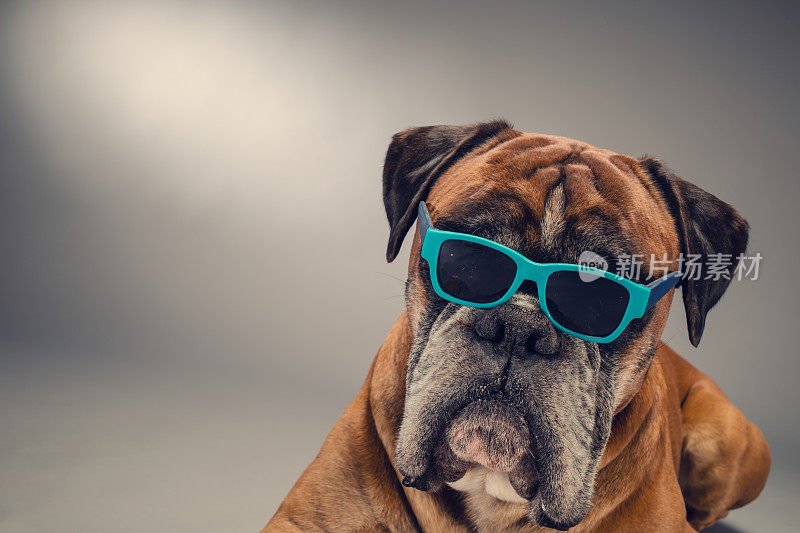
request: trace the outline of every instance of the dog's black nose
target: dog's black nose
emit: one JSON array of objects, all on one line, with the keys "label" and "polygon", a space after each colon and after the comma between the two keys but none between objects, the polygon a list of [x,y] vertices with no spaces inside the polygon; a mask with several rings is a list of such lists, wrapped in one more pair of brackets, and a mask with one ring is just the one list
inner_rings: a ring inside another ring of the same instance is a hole
[{"label": "dog's black nose", "polygon": [[475,320],[474,328],[478,336],[484,339],[498,344],[506,342],[521,356],[529,355],[552,356],[559,351],[559,337],[553,325],[538,308],[538,303],[529,307],[525,307],[508,302],[494,309],[486,310]]}]

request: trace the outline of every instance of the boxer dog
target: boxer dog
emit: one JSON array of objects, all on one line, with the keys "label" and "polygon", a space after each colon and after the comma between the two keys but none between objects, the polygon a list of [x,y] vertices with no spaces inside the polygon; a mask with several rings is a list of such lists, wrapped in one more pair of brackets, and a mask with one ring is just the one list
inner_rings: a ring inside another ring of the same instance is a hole
[{"label": "boxer dog", "polygon": [[[644,266],[629,290],[593,271],[581,286],[574,278],[581,252],[590,251],[604,259],[612,273],[626,254],[663,258],[682,292],[691,343],[698,346],[708,312],[725,293],[734,264],[721,276],[682,276],[680,255],[742,254],[748,241],[748,224],[731,206],[675,175],[654,157],[632,158],[564,137],[520,132],[503,120],[474,125],[411,128],[395,135],[387,152],[383,177],[383,196],[390,227],[387,260],[395,259],[406,233],[419,219],[410,256],[405,295],[406,307],[380,349],[359,392],[263,531],[267,532],[312,531],[480,531],[668,532],[700,530],[754,499],[764,487],[770,465],[770,451],[759,429],[729,402],[718,386],[660,340],[674,291],[668,283],[625,322],[617,317],[652,278],[671,279]],[[566,268],[561,278],[536,273]],[[446,238],[466,234],[455,245]],[[619,321],[624,330],[609,335]],[[533,274],[517,280],[523,268]]]}]

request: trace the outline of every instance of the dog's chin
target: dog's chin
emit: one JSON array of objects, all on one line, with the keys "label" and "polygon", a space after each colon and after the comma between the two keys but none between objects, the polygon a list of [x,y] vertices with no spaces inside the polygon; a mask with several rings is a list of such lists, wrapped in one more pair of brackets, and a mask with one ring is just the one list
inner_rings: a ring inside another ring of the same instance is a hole
[{"label": "dog's chin", "polygon": [[451,487],[467,492],[485,492],[503,501],[521,504],[535,497],[538,479],[531,449],[530,431],[524,418],[517,410],[501,399],[482,399],[469,404],[460,411],[449,424],[443,438],[447,453],[441,454],[438,465]]},{"label": "dog's chin", "polygon": [[524,455],[530,452],[530,433],[525,419],[509,405],[496,399],[474,401],[463,408],[449,424],[445,434],[447,444],[457,459],[470,465],[479,465],[491,470],[508,473],[519,466]]}]

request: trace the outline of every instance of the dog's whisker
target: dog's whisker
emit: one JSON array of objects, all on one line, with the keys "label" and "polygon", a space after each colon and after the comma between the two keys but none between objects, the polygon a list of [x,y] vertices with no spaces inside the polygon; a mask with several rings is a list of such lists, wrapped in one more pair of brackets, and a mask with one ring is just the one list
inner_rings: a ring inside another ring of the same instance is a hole
[{"label": "dog's whisker", "polygon": [[666,343],[668,343],[670,342],[680,333],[681,329],[682,328],[678,328],[673,335],[671,335],[667,341],[663,341]]},{"label": "dog's whisker", "polygon": [[397,277],[390,274],[384,272],[380,272],[376,271],[375,274],[378,274],[391,279],[398,281],[404,284],[406,283],[406,280]]}]

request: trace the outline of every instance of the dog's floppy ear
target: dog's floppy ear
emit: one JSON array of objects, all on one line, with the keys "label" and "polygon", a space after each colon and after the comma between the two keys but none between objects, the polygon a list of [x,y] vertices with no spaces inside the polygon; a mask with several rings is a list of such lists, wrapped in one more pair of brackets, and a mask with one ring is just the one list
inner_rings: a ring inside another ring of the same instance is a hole
[{"label": "dog's floppy ear", "polygon": [[457,160],[502,131],[513,127],[505,121],[498,120],[490,122],[465,126],[446,126],[442,125],[410,128],[394,135],[386,156],[383,173],[383,199],[390,227],[390,234],[386,256],[389,262],[393,261],[397,255],[406,234],[413,223],[418,203],[424,199],[430,187],[436,179],[440,175]]},{"label": "dog's floppy ear", "polygon": [[[700,255],[698,262],[703,266],[699,272],[699,279],[690,279],[686,275],[681,284],[690,341],[696,347],[699,343],[704,329],[707,313],[718,302],[730,283],[740,255],[745,252],[749,235],[749,226],[745,219],[732,207],[711,194],[677,176],[657,159],[645,156],[639,161],[661,193],[674,219],[680,243],[681,251],[685,260],[690,255]],[[725,276],[708,275],[707,269],[710,254],[730,254],[730,260],[719,264],[721,270],[725,270]]]}]

